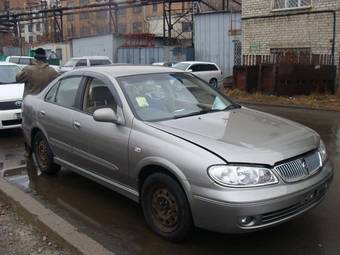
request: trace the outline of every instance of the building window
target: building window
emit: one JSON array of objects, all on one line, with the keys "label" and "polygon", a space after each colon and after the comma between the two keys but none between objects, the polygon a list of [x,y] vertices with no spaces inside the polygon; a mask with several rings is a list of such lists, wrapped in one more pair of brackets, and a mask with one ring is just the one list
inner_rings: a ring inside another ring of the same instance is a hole
[{"label": "building window", "polygon": [[126,15],[126,9],[118,9],[117,11],[117,15],[124,16],[122,15]]},{"label": "building window", "polygon": [[75,34],[75,30],[73,25],[72,23],[70,27],[68,27],[67,32],[69,37],[73,37]]},{"label": "building window", "polygon": [[36,31],[41,31],[41,23],[37,23],[36,26]]},{"label": "building window", "polygon": [[192,27],[191,22],[182,22],[182,32],[192,32]]},{"label": "building window", "polygon": [[141,33],[143,29],[142,28],[142,22],[134,22],[133,25],[133,30],[132,28],[133,33]]},{"label": "building window", "polygon": [[108,11],[100,11],[96,13],[96,18],[99,19],[106,19],[108,16]]},{"label": "building window", "polygon": [[152,10],[153,12],[157,12],[158,10],[158,4],[157,3],[153,3],[152,6]]},{"label": "building window", "polygon": [[80,13],[80,20],[90,19],[89,18],[89,13]]},{"label": "building window", "polygon": [[21,24],[20,27],[20,32],[23,33],[25,32],[25,26]]},{"label": "building window", "polygon": [[33,32],[33,26],[34,25],[30,24],[28,26],[28,32]]},{"label": "building window", "polygon": [[61,48],[57,48],[55,53],[56,53],[57,58],[61,60],[62,60],[62,49]]},{"label": "building window", "polygon": [[310,7],[311,5],[311,0],[273,0],[273,9],[276,10],[294,9],[299,8]]},{"label": "building window", "polygon": [[127,25],[125,24],[118,24],[117,30],[119,30],[116,32],[121,33],[122,33],[122,34],[127,32]]},{"label": "building window", "polygon": [[80,5],[85,5],[89,4],[89,0],[80,0]]},{"label": "building window", "polygon": [[81,27],[80,30],[80,34],[83,36],[89,35],[90,33],[90,28],[88,27]]},{"label": "building window", "polygon": [[140,6],[136,6],[134,7],[133,8],[133,13],[141,13],[142,11],[142,7]]},{"label": "building window", "polygon": [[29,36],[29,43],[32,44],[33,42],[33,36]]},{"label": "building window", "polygon": [[[74,21],[74,15],[73,14],[71,15],[67,15],[67,21]],[[72,2],[68,2],[67,5],[67,7],[74,7],[74,3]]]}]

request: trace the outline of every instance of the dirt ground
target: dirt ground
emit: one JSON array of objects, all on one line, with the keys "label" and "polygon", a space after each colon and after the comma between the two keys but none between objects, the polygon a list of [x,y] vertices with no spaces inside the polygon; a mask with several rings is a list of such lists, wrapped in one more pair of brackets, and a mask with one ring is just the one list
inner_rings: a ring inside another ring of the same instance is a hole
[{"label": "dirt ground", "polygon": [[35,255],[39,254],[48,255],[69,255],[72,254],[59,247],[51,240],[47,236],[40,232],[32,226],[24,222],[22,218],[15,214],[14,210],[7,204],[0,199],[0,255],[28,255],[26,254]]},{"label": "dirt ground", "polygon": [[246,103],[264,103],[268,104],[284,106],[288,105],[301,106],[310,108],[340,111],[340,88],[335,95],[327,94],[314,94],[307,96],[282,97],[270,95],[266,95],[259,93],[249,93],[235,89],[226,88],[222,91],[228,96],[234,100]]}]

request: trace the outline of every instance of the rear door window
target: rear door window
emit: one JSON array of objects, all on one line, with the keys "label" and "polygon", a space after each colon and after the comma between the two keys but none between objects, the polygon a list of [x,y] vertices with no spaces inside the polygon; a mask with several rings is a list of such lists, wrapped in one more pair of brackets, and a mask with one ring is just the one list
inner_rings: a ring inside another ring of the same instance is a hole
[{"label": "rear door window", "polygon": [[20,58],[19,63],[19,64],[24,65],[31,65],[32,63],[32,59],[28,58]]},{"label": "rear door window", "polygon": [[95,60],[90,60],[90,66],[95,66],[106,65],[110,65],[111,63],[109,60],[105,59],[97,59]]},{"label": "rear door window", "polygon": [[218,71],[217,67],[215,65],[209,64],[205,64],[204,67],[204,71]]},{"label": "rear door window", "polygon": [[55,101],[56,104],[69,108],[76,108],[76,100],[78,92],[82,79],[82,77],[70,77],[68,78],[62,79],[59,84],[58,90],[56,94]]},{"label": "rear door window", "polygon": [[76,67],[86,67],[87,65],[87,60],[85,59],[81,59],[77,62]]},{"label": "rear door window", "polygon": [[200,64],[194,64],[196,65],[192,65],[190,69],[193,71],[191,72],[200,72],[204,71],[204,65]]}]

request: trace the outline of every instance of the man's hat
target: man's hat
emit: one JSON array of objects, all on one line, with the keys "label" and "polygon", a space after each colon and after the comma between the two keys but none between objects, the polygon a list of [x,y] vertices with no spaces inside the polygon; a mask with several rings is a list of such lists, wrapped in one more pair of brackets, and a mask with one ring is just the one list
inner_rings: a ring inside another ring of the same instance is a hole
[{"label": "man's hat", "polygon": [[33,51],[34,53],[34,57],[37,59],[46,59],[46,52],[43,48],[39,48]]}]

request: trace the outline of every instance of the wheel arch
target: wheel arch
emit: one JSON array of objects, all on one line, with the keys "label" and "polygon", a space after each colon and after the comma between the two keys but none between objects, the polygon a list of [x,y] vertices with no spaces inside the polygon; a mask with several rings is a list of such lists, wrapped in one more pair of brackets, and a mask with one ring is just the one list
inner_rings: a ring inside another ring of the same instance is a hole
[{"label": "wheel arch", "polygon": [[189,202],[190,202],[190,192],[191,188],[189,183],[186,177],[183,173],[177,166],[170,162],[164,159],[154,158],[149,158],[144,160],[139,164],[137,177],[138,187],[139,194],[146,179],[150,176],[155,173],[162,173],[174,178],[174,180],[178,182],[180,186],[183,190]]}]

